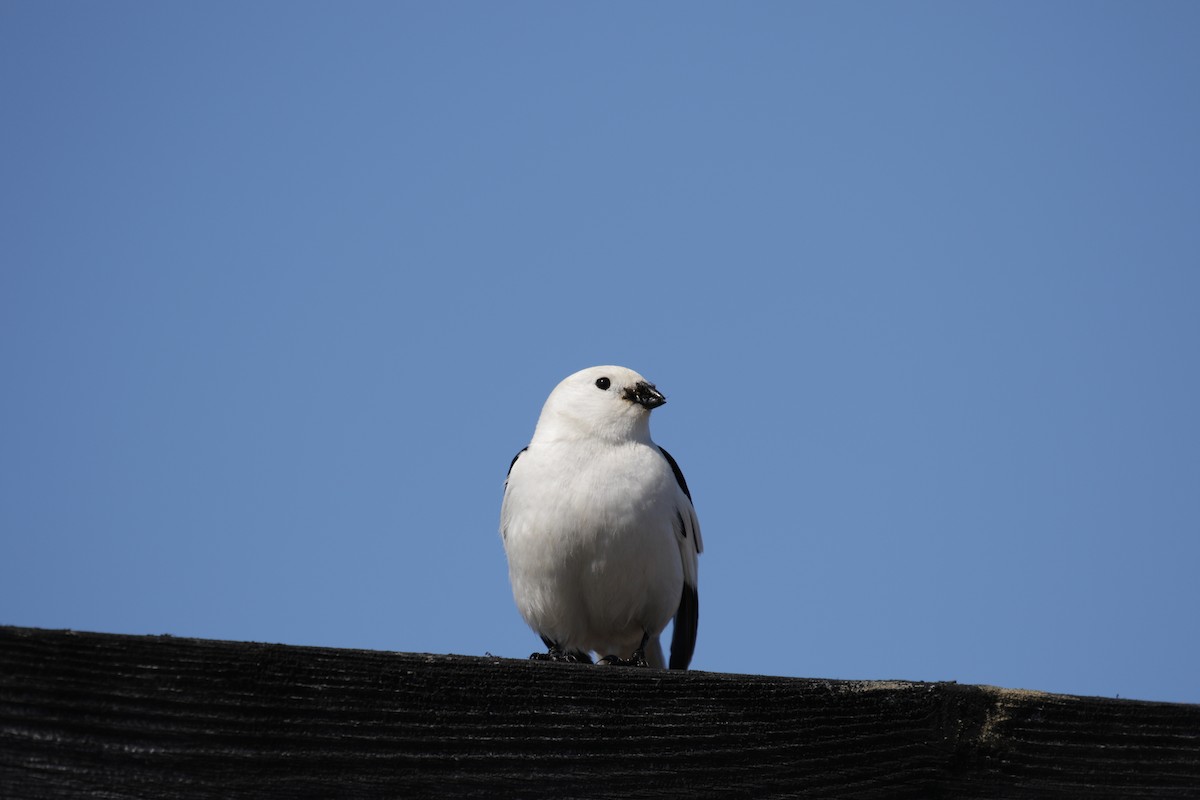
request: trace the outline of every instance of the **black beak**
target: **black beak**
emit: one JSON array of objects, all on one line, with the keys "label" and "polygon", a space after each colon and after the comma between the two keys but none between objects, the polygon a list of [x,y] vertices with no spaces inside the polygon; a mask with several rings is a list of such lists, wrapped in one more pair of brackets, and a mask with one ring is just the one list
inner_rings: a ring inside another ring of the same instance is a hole
[{"label": "black beak", "polygon": [[653,384],[640,380],[635,386],[626,388],[623,395],[625,399],[638,404],[649,410],[659,407],[666,402],[665,396],[658,391]]}]

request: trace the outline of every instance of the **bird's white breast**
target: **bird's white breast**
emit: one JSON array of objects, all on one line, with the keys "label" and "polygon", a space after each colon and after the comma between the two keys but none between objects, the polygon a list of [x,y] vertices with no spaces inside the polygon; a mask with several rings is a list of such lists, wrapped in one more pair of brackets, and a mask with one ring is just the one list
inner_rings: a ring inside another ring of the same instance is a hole
[{"label": "bird's white breast", "polygon": [[654,445],[640,442],[604,443],[567,441],[535,443],[520,456],[510,474],[500,518],[516,604],[530,626],[565,647],[628,656],[647,632],[656,636],[674,615],[683,587],[683,570],[675,534],[677,485],[669,465]]}]

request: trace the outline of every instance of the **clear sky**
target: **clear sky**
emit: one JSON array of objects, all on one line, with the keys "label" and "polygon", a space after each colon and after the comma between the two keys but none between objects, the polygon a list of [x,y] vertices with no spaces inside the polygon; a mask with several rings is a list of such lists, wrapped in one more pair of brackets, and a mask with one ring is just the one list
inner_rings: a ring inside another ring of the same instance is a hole
[{"label": "clear sky", "polygon": [[1200,18],[1196,2],[912,3],[9,3],[0,17],[0,624],[523,658],[541,645],[514,610],[497,524],[505,469],[530,436],[544,397],[563,376],[592,364],[620,363],[642,372],[670,397],[651,427],[685,470],[704,530],[696,669],[829,678],[951,680],[1071,693],[1200,702]]}]

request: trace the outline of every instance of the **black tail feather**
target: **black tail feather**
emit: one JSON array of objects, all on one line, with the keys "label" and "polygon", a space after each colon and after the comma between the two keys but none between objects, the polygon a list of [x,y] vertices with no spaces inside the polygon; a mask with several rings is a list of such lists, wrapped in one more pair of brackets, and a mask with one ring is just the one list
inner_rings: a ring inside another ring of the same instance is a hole
[{"label": "black tail feather", "polygon": [[698,593],[696,588],[685,583],[680,602],[674,621],[669,668],[673,670],[687,670],[694,651],[698,627]]}]

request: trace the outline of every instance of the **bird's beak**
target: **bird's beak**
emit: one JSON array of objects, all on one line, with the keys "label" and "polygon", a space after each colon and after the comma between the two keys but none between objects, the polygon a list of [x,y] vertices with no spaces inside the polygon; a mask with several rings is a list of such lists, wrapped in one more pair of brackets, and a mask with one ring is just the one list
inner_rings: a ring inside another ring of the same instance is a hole
[{"label": "bird's beak", "polygon": [[666,402],[665,396],[656,389],[654,385],[640,380],[635,386],[626,388],[624,394],[625,399],[638,404],[649,410],[659,407]]}]

